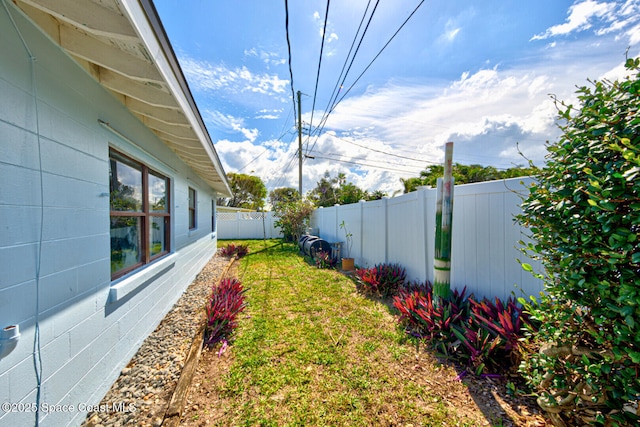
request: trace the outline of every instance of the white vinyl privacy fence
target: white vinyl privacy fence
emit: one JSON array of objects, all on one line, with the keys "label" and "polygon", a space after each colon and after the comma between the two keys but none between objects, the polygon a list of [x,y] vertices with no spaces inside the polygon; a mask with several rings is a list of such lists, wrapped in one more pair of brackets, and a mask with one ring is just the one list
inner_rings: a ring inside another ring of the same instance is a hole
[{"label": "white vinyl privacy fence", "polygon": [[[521,212],[520,203],[528,191],[526,187],[532,182],[532,178],[514,178],[512,179],[455,186],[452,228],[451,283],[453,288],[461,289],[465,286],[478,297],[509,297],[513,291],[517,296],[536,295],[542,290],[542,282],[523,270],[518,260],[532,264],[535,271],[541,271],[539,264],[526,258],[518,249],[520,240],[527,241],[527,231],[514,221],[514,216]],[[345,231],[339,227],[343,221],[353,237],[351,255],[360,267],[370,267],[380,263],[397,263],[405,267],[410,280],[433,281],[433,258],[434,254],[436,189],[423,188],[415,192],[392,198],[317,209],[312,216],[310,227],[329,243],[343,242],[341,255],[345,256]],[[223,239],[253,239],[282,237],[280,230],[273,225],[274,219],[272,213],[226,213],[218,212],[218,238]]]},{"label": "white vinyl privacy fence", "polygon": [[283,236],[279,228],[274,225],[275,220],[273,212],[217,212],[216,218],[217,220],[217,235],[219,239],[262,239],[281,238]]},{"label": "white vinyl privacy fence", "polygon": [[[455,186],[452,225],[451,283],[453,288],[461,289],[465,286],[478,297],[496,297],[507,298],[513,292],[518,296],[538,294],[542,289],[541,281],[522,269],[518,260],[532,264],[536,272],[540,270],[539,264],[525,257],[518,249],[520,240],[527,241],[527,231],[514,221],[514,216],[521,212],[522,196],[527,194],[526,186],[533,181],[529,177]],[[433,262],[434,254],[436,189],[423,188],[417,191],[394,198],[317,209],[312,216],[311,227],[319,229],[319,236],[330,242],[345,242],[345,231],[339,227],[343,221],[353,237],[353,246],[350,254],[359,266],[370,267],[380,263],[397,263],[406,268],[408,277],[413,280],[433,282]]]}]

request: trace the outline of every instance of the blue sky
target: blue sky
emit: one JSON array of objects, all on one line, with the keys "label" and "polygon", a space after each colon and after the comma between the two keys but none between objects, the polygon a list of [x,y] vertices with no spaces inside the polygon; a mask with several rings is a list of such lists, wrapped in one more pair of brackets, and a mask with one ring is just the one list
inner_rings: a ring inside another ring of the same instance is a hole
[{"label": "blue sky", "polygon": [[[640,56],[640,0],[519,0],[428,0],[332,0],[325,29],[326,0],[288,0],[293,91],[302,91],[302,123],[312,134],[303,136],[303,152],[309,156],[303,163],[303,193],[313,188],[325,172],[346,174],[348,180],[364,189],[385,191],[390,196],[402,189],[400,179],[415,176],[428,165],[442,162],[445,142],[454,141],[453,162],[508,168],[526,163],[519,151],[538,165],[544,165],[545,141],[557,141],[556,109],[550,94],[568,102],[575,101],[575,87],[588,84],[587,79],[616,79],[624,75],[625,52],[631,57]],[[270,190],[282,186],[298,187],[297,139],[287,41],[284,0],[156,0],[154,2],[226,171],[258,175]],[[325,115],[335,90],[337,105]]]}]

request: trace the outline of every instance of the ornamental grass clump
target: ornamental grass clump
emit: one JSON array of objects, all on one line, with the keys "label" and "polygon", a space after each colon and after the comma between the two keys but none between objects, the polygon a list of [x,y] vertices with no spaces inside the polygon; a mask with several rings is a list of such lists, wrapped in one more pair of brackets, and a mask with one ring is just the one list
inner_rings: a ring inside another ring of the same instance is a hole
[{"label": "ornamental grass clump", "polygon": [[[528,344],[535,350],[527,354],[521,366],[521,372],[538,394],[538,402],[556,425],[640,426],[638,403],[640,396],[640,323],[640,269],[640,58],[626,60],[629,76],[620,81],[596,81],[578,89],[578,102],[576,106],[557,101],[562,134],[557,142],[549,145],[546,165],[531,188],[518,220],[530,230],[533,243],[523,244],[524,251],[531,257],[541,261],[545,273],[537,275],[544,281],[545,292],[539,301],[519,300],[540,324],[539,330],[531,333]],[[532,265],[522,264],[526,270],[533,271]]]},{"label": "ornamental grass clump", "polygon": [[235,278],[224,278],[217,285],[213,286],[211,295],[208,303],[206,307],[207,323],[205,329],[205,344],[212,346],[216,345],[217,343],[229,341],[232,333],[237,325],[237,317],[246,308],[245,295],[245,290],[239,280]]},{"label": "ornamental grass clump", "polygon": [[364,268],[356,269],[356,275],[359,279],[359,286],[363,293],[367,294],[380,296],[384,298],[398,294],[399,290],[405,285],[406,277],[406,272],[404,268],[397,264],[379,264],[371,268]]}]

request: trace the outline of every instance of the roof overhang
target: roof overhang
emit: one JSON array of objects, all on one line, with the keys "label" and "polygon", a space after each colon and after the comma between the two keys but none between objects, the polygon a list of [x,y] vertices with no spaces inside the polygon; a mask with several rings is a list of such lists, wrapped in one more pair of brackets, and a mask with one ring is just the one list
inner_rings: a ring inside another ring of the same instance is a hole
[{"label": "roof overhang", "polygon": [[113,94],[206,182],[222,196],[229,197],[232,193],[225,173],[210,137],[155,8],[151,0],[13,0],[18,7],[55,42],[94,77],[99,83]]}]

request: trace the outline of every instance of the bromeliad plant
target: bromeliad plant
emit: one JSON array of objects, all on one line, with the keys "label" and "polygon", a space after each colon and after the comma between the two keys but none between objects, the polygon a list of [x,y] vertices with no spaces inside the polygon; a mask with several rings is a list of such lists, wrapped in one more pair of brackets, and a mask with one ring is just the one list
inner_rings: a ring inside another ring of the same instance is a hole
[{"label": "bromeliad plant", "polygon": [[485,299],[479,302],[470,299],[471,311],[470,323],[479,325],[484,328],[493,335],[504,341],[505,350],[509,352],[518,348],[520,340],[522,339],[525,326],[530,323],[527,315],[512,296],[505,302],[495,297],[495,302]]},{"label": "bromeliad plant", "polygon": [[234,278],[226,278],[221,280],[219,284],[214,286],[208,303],[206,307],[207,322],[205,330],[205,345],[213,346],[220,342],[228,342],[234,329],[237,325],[237,316],[243,311],[246,306],[245,297],[245,290],[239,280]]},{"label": "bromeliad plant", "polygon": [[499,372],[518,366],[521,358],[520,342],[525,334],[524,328],[526,324],[533,328],[521,306],[520,307],[512,296],[505,302],[495,297],[495,302],[485,299],[479,302],[470,297],[470,315],[466,322],[453,328],[453,332],[459,342],[453,344],[462,346],[458,357],[479,375],[486,370],[493,372]]},{"label": "bromeliad plant", "polygon": [[406,279],[406,272],[404,268],[397,264],[379,264],[371,268],[364,268],[356,269],[356,275],[359,279],[359,284],[362,291],[366,294],[377,295],[386,298],[398,294],[399,290],[404,286]]}]

